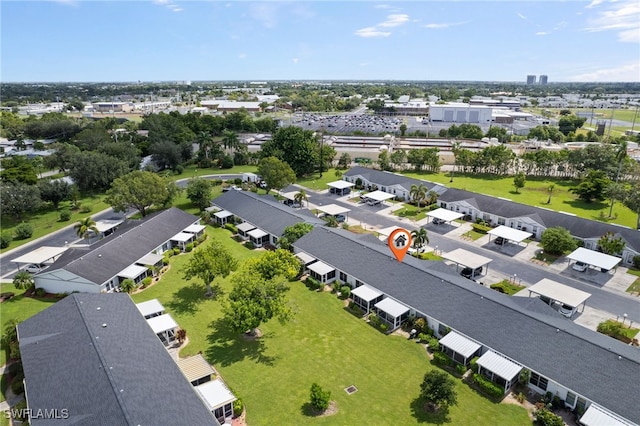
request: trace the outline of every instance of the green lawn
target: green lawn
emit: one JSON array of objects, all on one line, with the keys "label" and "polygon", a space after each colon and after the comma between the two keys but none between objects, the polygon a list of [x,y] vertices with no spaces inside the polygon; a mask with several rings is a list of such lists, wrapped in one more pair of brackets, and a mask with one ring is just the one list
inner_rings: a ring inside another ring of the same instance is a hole
[{"label": "green lawn", "polygon": [[295,183],[300,185],[317,191],[329,189],[328,188],[327,184],[338,180],[342,180],[341,175],[340,177],[336,176],[336,169],[331,168],[323,173],[321,179],[318,172],[314,173],[310,176],[298,179]]},{"label": "green lawn", "polygon": [[32,214],[27,214],[20,220],[3,215],[1,220],[0,227],[3,232],[14,232],[16,226],[23,221],[32,224],[34,231],[31,238],[22,240],[13,240],[7,248],[0,250],[0,253],[16,248],[33,240],[63,228],[76,222],[81,219],[99,212],[109,207],[106,203],[103,202],[104,195],[88,196],[80,200],[80,204],[84,207],[91,208],[90,212],[83,213],[79,210],[73,211],[70,220],[62,222],[59,219],[60,210],[71,207],[71,202],[62,202],[59,209],[55,210],[51,207],[44,207]]},{"label": "green lawn", "polygon": [[503,280],[503,281],[490,285],[490,288],[505,294],[509,295],[513,295],[527,287],[515,284],[508,280]]},{"label": "green lawn", "polygon": [[[171,258],[171,268],[159,283],[132,297],[136,303],[157,297],[186,331],[190,343],[181,352],[182,357],[200,352],[221,372],[225,380],[247,406],[247,422],[252,425],[289,424],[329,424],[333,425],[372,424],[416,424],[431,420],[422,412],[416,399],[422,377],[431,368],[424,347],[400,337],[383,335],[345,310],[343,301],[330,294],[311,291],[299,281],[291,284],[290,298],[296,314],[292,322],[282,325],[274,321],[261,326],[264,336],[257,341],[249,341],[227,329],[221,319],[221,301],[203,299],[204,287],[198,281],[185,282],[178,270],[188,260],[188,254]],[[451,409],[449,415],[452,425],[480,424],[490,417],[493,423],[504,425],[530,424],[526,411],[520,407],[493,403],[456,379],[459,404]],[[307,414],[309,388],[314,381],[331,392],[340,409],[336,415],[325,418],[314,418]],[[209,237],[220,241],[237,257],[243,259],[259,255],[261,251],[251,251],[234,242],[227,230],[208,228]],[[359,391],[349,396],[342,390],[349,385],[356,385]],[[220,280],[221,287],[229,289],[228,281]]]},{"label": "green lawn", "polygon": [[175,180],[186,179],[198,176],[215,175],[239,174],[251,172],[256,174],[257,166],[253,165],[234,166],[232,169],[207,168],[200,168],[195,165],[190,165],[185,167],[183,172],[178,175],[174,175]]},{"label": "green lawn", "polygon": [[428,210],[423,205],[420,209],[414,205],[407,203],[405,203],[403,208],[394,211],[393,215],[404,218],[407,218],[413,221],[418,221],[422,219],[426,218],[426,214]]},{"label": "green lawn", "polygon": [[[601,215],[606,217],[609,213],[609,201],[587,203],[578,199],[568,190],[577,185],[577,181],[566,179],[555,179],[535,177],[528,177],[524,187],[517,194],[513,185],[513,177],[501,177],[490,175],[465,175],[457,172],[454,177],[454,181],[450,183],[450,173],[426,173],[404,172],[405,175],[415,178],[443,184],[448,187],[504,198],[524,204],[570,213],[584,218],[609,222],[635,228],[638,215],[617,201],[614,205],[613,212],[618,218],[604,219]],[[549,194],[547,189],[551,183],[555,185],[550,204],[547,204]]]}]

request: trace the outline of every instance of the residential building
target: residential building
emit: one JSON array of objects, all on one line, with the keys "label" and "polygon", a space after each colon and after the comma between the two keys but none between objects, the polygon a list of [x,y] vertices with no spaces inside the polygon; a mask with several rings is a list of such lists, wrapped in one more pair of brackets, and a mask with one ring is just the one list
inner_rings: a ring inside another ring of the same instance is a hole
[{"label": "residential building", "polygon": [[539,80],[539,84],[542,85],[547,85],[548,83],[548,76],[546,75],[540,75]]},{"label": "residential building", "polygon": [[[31,417],[30,425],[66,424],[99,426],[129,425],[219,425],[217,420],[161,343],[127,294],[83,294],[70,295],[41,312],[19,324],[17,328],[22,362],[25,376],[25,394],[28,408],[34,413],[46,413],[40,417]],[[57,416],[58,420],[47,419],[46,412]]]},{"label": "residential building", "polygon": [[536,83],[536,75],[527,75],[526,84],[528,85],[532,85]]},{"label": "residential building", "polygon": [[48,268],[34,277],[36,288],[42,288],[49,293],[91,292],[96,293],[113,291],[119,288],[121,282],[127,278],[139,282],[152,273],[151,269],[155,266],[161,266],[163,252],[176,247],[185,248],[187,243],[194,240],[205,227],[199,224],[199,218],[176,208],[171,208],[151,215],[141,220],[128,220],[121,224],[118,231],[87,247],[70,248]]},{"label": "residential building", "polygon": [[504,225],[532,233],[535,239],[540,239],[542,234],[547,228],[559,226],[565,228],[576,238],[580,239],[584,244],[584,248],[596,250],[598,240],[608,232],[623,238],[625,246],[620,256],[624,264],[631,265],[635,256],[640,255],[640,231],[613,224],[581,218],[572,214],[559,212],[544,208],[531,206],[504,199],[457,189],[449,188],[439,196],[438,202],[441,207],[468,215],[473,220],[481,219],[494,226]]},{"label": "residential building", "polygon": [[286,228],[301,222],[310,223],[314,225],[321,225],[325,223],[306,209],[297,209],[284,205],[271,196],[260,196],[251,192],[231,190],[214,199],[213,204],[223,210],[213,214],[213,220],[220,224],[231,222],[236,224],[240,235],[250,240],[255,246],[260,247],[267,244],[275,246]]},{"label": "residential building", "polygon": [[427,188],[427,192],[434,191],[440,194],[446,190],[445,186],[407,177],[403,175],[357,166],[343,174],[343,180],[356,184],[359,178],[364,188],[371,189],[375,186],[379,190],[394,195],[399,199],[410,200],[410,193],[412,185],[423,185]]},{"label": "residential building", "polygon": [[441,341],[456,362],[466,363],[469,358],[477,355],[482,374],[503,387],[506,393],[518,380],[520,372],[526,368],[530,373],[528,386],[537,392],[558,395],[567,407],[589,415],[603,413],[609,424],[630,425],[640,421],[640,407],[636,402],[637,379],[640,368],[640,350],[569,321],[538,299],[510,297],[471,282],[453,273],[449,267],[440,262],[427,262],[407,257],[402,263],[395,260],[385,245],[374,238],[357,236],[341,229],[316,228],[294,243],[295,251],[315,258],[332,268],[342,281],[354,287],[356,292],[363,284],[385,295],[381,302],[391,298],[392,308],[384,310],[385,314],[399,315],[402,311],[425,318],[429,326],[437,336],[448,336],[451,331],[459,336]]}]

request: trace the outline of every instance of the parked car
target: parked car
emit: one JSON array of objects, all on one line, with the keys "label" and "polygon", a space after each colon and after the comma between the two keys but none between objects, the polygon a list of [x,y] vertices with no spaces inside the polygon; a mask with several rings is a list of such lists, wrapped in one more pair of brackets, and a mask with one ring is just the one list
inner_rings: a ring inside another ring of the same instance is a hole
[{"label": "parked car", "polygon": [[506,241],[505,240],[503,237],[497,237],[494,239],[494,243],[500,245],[504,245]]},{"label": "parked car", "polygon": [[27,272],[34,274],[38,273],[42,271],[48,267],[50,265],[42,264],[30,264],[26,266],[24,270]]},{"label": "parked car", "polygon": [[297,201],[289,199],[284,200],[284,204],[293,208],[299,208],[302,206]]},{"label": "parked car", "polygon": [[438,218],[434,218],[432,221],[433,224],[438,225],[443,224],[446,222],[443,220]]},{"label": "parked car", "polygon": [[588,268],[588,264],[585,263],[580,261],[577,261],[577,262],[573,264],[572,269],[576,271],[583,272],[587,270]]},{"label": "parked car", "polygon": [[572,318],[571,317],[575,311],[575,308],[570,306],[566,304],[562,304],[558,310],[560,314],[568,318]]},{"label": "parked car", "polygon": [[335,217],[338,223],[342,223],[345,222],[346,218],[346,216],[342,214],[337,214],[339,215],[335,215]]},{"label": "parked car", "polygon": [[469,267],[464,267],[460,273],[462,276],[469,279],[473,279],[473,277],[476,277],[482,273],[482,267],[480,267],[473,269]]}]

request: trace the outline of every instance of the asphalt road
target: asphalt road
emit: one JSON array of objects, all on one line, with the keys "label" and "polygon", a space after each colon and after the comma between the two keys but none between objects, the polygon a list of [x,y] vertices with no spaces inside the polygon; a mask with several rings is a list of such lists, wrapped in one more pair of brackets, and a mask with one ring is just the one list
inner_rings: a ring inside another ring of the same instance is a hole
[{"label": "asphalt road", "polygon": [[[489,265],[491,272],[504,275],[505,279],[517,274],[518,279],[530,284],[535,283],[544,278],[549,279],[592,294],[586,304],[590,307],[616,315],[625,313],[636,323],[640,321],[640,304],[637,299],[591,283],[582,281],[560,274],[542,266],[474,245],[460,239],[447,237],[427,227],[430,242],[429,245],[445,252],[451,251],[457,248],[461,248],[494,259]],[[310,202],[317,205],[336,204],[350,209],[349,218],[362,223],[378,227],[401,226],[409,230],[417,229],[415,225],[411,225],[406,221],[398,220],[375,213],[382,208],[378,207],[337,201],[335,195],[313,193],[309,192],[308,197]]]}]

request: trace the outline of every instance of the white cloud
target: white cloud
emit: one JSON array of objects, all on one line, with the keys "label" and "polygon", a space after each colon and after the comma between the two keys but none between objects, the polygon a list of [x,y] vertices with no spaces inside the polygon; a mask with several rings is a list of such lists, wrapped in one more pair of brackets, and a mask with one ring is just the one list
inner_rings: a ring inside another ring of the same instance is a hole
[{"label": "white cloud", "polygon": [[180,12],[184,10],[179,6],[175,4],[170,0],[154,0],[154,2],[153,3],[161,6],[165,6],[168,9],[174,12]]},{"label": "white cloud", "polygon": [[239,59],[245,59],[247,57],[246,53],[240,53],[238,56]]},{"label": "white cloud", "polygon": [[278,8],[278,3],[273,3],[270,2],[266,3],[261,3],[253,4],[250,8],[249,13],[251,17],[259,21],[264,27],[269,28],[273,28],[277,26],[278,22],[277,10]]},{"label": "white cloud", "polygon": [[590,26],[584,29],[589,32],[612,31],[616,31],[618,35],[618,40],[622,42],[640,43],[640,3],[636,0],[626,0],[608,4],[608,8],[601,11],[598,17],[589,22]]},{"label": "white cloud", "polygon": [[387,37],[391,35],[391,32],[386,32],[378,30],[376,27],[368,27],[357,30],[354,34],[358,36],[367,38],[380,37]]},{"label": "white cloud", "polygon": [[408,21],[409,21],[409,16],[405,14],[392,14],[387,16],[387,20],[379,24],[380,27],[384,27],[386,28],[390,27],[394,27],[402,25]]},{"label": "white cloud", "polygon": [[550,34],[550,33],[543,31],[538,31],[540,32],[536,32],[535,35],[540,36],[544,36]]},{"label": "white cloud", "polygon": [[386,4],[377,4],[379,5],[375,5],[374,8],[379,9],[389,9],[393,8],[393,6]]},{"label": "white cloud", "polygon": [[451,27],[463,25],[467,23],[469,21],[464,21],[466,22],[448,23],[435,23],[425,24],[424,27],[430,29],[440,29],[449,28]]},{"label": "white cloud", "polygon": [[363,63],[358,64],[362,67],[365,67],[369,65],[369,64],[365,62]]},{"label": "white cloud", "polygon": [[603,0],[593,0],[590,4],[585,7],[588,8],[593,8],[597,6],[603,2]]},{"label": "white cloud", "polygon": [[520,13],[517,13],[517,16],[524,20],[528,20],[528,18],[524,15]]},{"label": "white cloud", "polygon": [[618,67],[612,68],[599,69],[571,77],[571,81],[586,82],[640,82],[640,63],[636,62],[632,62]]},{"label": "white cloud", "polygon": [[295,57],[293,59],[292,57],[292,61],[295,65],[296,64],[299,62],[299,58]]}]

